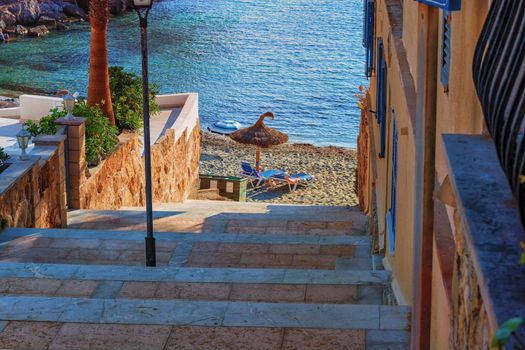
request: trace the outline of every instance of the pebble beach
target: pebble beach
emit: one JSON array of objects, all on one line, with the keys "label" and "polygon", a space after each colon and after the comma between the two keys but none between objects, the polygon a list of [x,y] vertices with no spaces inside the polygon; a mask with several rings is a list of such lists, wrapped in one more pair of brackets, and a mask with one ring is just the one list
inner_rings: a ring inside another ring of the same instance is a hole
[{"label": "pebble beach", "polygon": [[[248,191],[248,201],[258,201],[276,203],[319,205],[357,205],[357,197],[354,191],[355,176],[357,164],[356,152],[352,149],[331,146],[325,147],[318,147],[308,144],[298,144],[289,143],[261,150],[261,168],[266,169],[280,169],[290,173],[304,172],[314,175],[315,179],[314,183],[307,187],[299,187],[295,192],[290,192],[287,186]],[[238,175],[241,170],[240,162],[245,161],[255,164],[255,147],[238,144],[227,137],[204,132],[201,141],[201,154],[200,173],[227,176]]]}]

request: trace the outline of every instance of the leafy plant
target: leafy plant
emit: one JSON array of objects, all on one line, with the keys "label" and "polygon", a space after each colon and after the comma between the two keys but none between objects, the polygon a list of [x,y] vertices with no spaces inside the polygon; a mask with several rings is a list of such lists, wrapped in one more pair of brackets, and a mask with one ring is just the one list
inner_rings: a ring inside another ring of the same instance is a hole
[{"label": "leafy plant", "polygon": [[80,100],[75,106],[73,113],[74,115],[83,117],[87,119],[86,124],[86,137],[85,150],[86,160],[90,165],[97,164],[106,156],[110,154],[115,148],[118,142],[118,129],[115,127],[110,125],[109,121],[102,111],[99,106],[90,107],[84,100]]},{"label": "leafy plant", "polygon": [[1,146],[0,148],[0,166],[2,166],[10,157]]},{"label": "leafy plant", "polygon": [[[139,76],[133,73],[126,72],[123,67],[109,67],[111,97],[116,121],[116,125],[120,131],[125,130],[140,130],[143,126],[143,111],[142,80]],[[154,84],[150,84],[149,104],[150,114],[158,113],[161,110],[155,100],[155,96],[160,92],[158,86]]]},{"label": "leafy plant", "polygon": [[[492,340],[492,346],[497,347],[501,349],[510,339],[513,334],[515,337],[515,332],[525,321],[521,318],[517,317],[506,321],[501,326],[496,332]],[[522,348],[523,346],[518,338],[515,338]]]},{"label": "leafy plant", "polygon": [[24,123],[27,131],[34,137],[41,134],[52,135],[56,133],[57,129],[55,122],[56,119],[66,116],[67,112],[62,110],[58,110],[58,107],[51,110],[49,115],[42,117],[38,123],[31,120],[29,120]]}]

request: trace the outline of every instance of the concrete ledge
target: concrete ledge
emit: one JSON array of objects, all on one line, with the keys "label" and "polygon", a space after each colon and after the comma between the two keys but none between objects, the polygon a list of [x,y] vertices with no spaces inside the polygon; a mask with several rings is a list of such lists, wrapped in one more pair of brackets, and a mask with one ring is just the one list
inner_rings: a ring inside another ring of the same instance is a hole
[{"label": "concrete ledge", "polygon": [[385,284],[389,282],[389,273],[385,271],[351,271],[292,269],[271,269],[265,268],[255,269],[233,268],[199,268],[159,267],[152,269],[147,267],[96,265],[42,264],[11,262],[1,262],[0,267],[0,278],[72,279],[79,280],[118,281],[165,282],[212,283],[251,283],[274,284],[327,284],[350,285]]},{"label": "concrete ledge", "polygon": [[[294,244],[309,244],[332,245],[342,244],[368,247],[370,243],[370,237],[366,236],[326,236],[278,235],[240,234],[210,234],[204,233],[200,234],[190,233],[156,232],[155,237],[160,245],[162,240],[171,241],[177,241],[189,243],[202,242],[245,243]],[[108,233],[104,230],[44,229],[22,228],[9,228],[4,230],[0,236],[0,242],[4,243],[17,238],[28,236],[34,237],[61,238],[88,239],[108,239]],[[144,231],[113,231],[111,234],[111,239],[120,240],[144,240]]]},{"label": "concrete ledge", "polygon": [[127,299],[100,299],[16,296],[0,297],[0,320],[64,322],[128,324],[193,325],[239,327],[319,328],[358,329],[379,329],[402,330],[407,329],[409,311],[407,307],[370,305],[346,305],[242,302],[200,301],[131,300]]},{"label": "concrete ledge", "polygon": [[32,169],[35,164],[39,161],[40,157],[38,156],[32,156],[27,160],[21,161],[23,160],[18,159],[18,156],[12,156],[11,161],[15,160],[15,162],[12,162],[7,169],[3,171],[0,175],[0,195],[4,195],[19,179]]},{"label": "concrete ledge", "polygon": [[[505,321],[513,317],[523,317],[525,313],[525,279],[523,279],[524,268],[519,262],[521,252],[520,242],[525,241],[525,232],[521,222],[517,203],[511,191],[506,177],[499,163],[493,141],[485,137],[473,135],[443,135],[443,142],[447,157],[450,179],[454,190],[461,227],[466,241],[462,242],[472,259],[490,326],[494,330]],[[520,329],[520,337],[525,339],[525,329]]]}]

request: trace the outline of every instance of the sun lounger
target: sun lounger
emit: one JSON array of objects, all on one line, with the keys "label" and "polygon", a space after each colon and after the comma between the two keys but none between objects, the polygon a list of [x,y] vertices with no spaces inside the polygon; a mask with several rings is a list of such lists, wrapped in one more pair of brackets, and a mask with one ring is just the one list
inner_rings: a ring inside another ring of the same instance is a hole
[{"label": "sun lounger", "polygon": [[272,176],[271,177],[272,180],[282,184],[287,184],[289,188],[290,192],[296,191],[298,185],[307,186],[315,180],[314,176],[309,174],[303,173],[291,174],[283,173],[285,174],[280,174]]},{"label": "sun lounger", "polygon": [[242,169],[241,176],[248,178],[251,182],[253,187],[258,187],[265,183],[269,180],[275,176],[283,175],[286,173],[281,170],[269,170],[261,172],[252,167],[250,163],[243,162],[241,163]]}]

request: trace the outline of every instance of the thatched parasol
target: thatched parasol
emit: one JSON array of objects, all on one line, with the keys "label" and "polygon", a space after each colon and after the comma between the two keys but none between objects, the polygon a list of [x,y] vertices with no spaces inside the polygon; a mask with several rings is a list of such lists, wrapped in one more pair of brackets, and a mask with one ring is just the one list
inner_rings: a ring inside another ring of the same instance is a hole
[{"label": "thatched parasol", "polygon": [[256,169],[259,170],[260,164],[260,148],[267,148],[276,145],[282,144],[288,142],[288,136],[280,131],[267,127],[264,123],[264,119],[267,117],[274,119],[274,114],[271,112],[266,112],[260,116],[257,122],[253,126],[239,130],[229,135],[234,141],[244,144],[256,145]]}]

